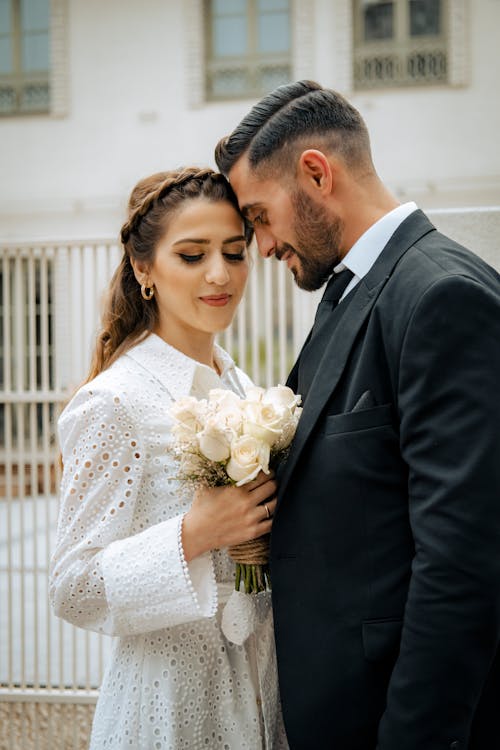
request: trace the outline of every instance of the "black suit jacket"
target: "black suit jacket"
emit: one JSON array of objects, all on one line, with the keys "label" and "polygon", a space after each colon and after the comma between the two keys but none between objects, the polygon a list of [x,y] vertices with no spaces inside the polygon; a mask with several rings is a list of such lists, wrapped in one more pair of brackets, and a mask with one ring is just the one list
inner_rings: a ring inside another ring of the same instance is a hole
[{"label": "black suit jacket", "polygon": [[[479,258],[438,232],[419,210],[404,220],[364,279],[352,290],[348,309],[330,339],[308,392],[289,459],[280,473],[280,488],[271,541],[271,568],[279,676],[285,722],[292,750],[454,750],[500,748],[500,668],[498,657],[500,630],[500,397],[500,299],[498,274]],[[288,385],[296,389],[298,367],[294,368]]]}]

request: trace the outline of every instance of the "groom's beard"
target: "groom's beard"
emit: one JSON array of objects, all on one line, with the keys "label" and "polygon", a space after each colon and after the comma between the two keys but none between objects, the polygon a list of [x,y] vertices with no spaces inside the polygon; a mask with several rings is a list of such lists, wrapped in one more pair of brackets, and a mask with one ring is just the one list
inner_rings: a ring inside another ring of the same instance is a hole
[{"label": "groom's beard", "polygon": [[276,250],[275,255],[279,259],[288,251],[293,252],[299,261],[299,267],[292,269],[297,285],[307,291],[313,291],[320,288],[325,283],[332,273],[334,268],[341,260],[339,248],[344,228],[344,224],[340,218],[329,216],[325,208],[319,205],[302,190],[298,190],[290,197],[294,211],[293,229],[296,239],[295,246],[285,243]]}]

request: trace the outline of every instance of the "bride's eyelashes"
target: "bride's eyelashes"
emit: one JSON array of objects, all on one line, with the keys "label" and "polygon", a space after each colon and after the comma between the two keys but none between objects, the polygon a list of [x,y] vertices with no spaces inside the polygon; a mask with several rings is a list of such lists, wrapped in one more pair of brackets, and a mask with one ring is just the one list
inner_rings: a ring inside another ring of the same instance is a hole
[{"label": "bride's eyelashes", "polygon": [[[202,261],[205,256],[204,253],[193,255],[182,253],[178,253],[181,260],[188,264],[194,264]],[[236,253],[223,253],[224,258],[228,261],[237,263],[245,260],[246,256],[244,249],[243,251]]]},{"label": "bride's eyelashes", "polygon": [[231,262],[239,262],[245,260],[246,256],[246,254],[244,250],[243,251],[236,253],[225,253],[223,254],[226,259],[227,260]]}]

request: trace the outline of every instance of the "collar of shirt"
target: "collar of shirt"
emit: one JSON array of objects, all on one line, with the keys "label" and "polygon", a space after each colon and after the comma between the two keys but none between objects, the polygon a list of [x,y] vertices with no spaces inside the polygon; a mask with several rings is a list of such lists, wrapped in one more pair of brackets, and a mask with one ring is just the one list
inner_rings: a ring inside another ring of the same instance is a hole
[{"label": "collar of shirt", "polygon": [[341,263],[334,267],[334,273],[338,273],[347,268],[355,274],[341,297],[342,300],[351,290],[369,271],[395,231],[406,218],[417,209],[417,205],[412,201],[400,205],[385,215],[369,228],[356,242],[344,257]]},{"label": "collar of shirt", "polygon": [[197,395],[200,390],[207,392],[212,388],[218,388],[225,387],[234,389],[234,384],[238,382],[235,363],[228,353],[215,343],[214,350],[214,357],[220,372],[220,376],[210,367],[195,360],[168,344],[156,334],[152,333],[129,350],[126,354],[143,367],[152,377],[156,377],[175,400],[188,395]]}]

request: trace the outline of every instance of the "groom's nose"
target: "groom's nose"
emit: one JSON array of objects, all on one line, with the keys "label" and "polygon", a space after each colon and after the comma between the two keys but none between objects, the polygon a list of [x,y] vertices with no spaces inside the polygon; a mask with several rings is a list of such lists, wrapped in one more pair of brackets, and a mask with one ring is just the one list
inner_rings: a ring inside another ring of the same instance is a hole
[{"label": "groom's nose", "polygon": [[276,240],[272,234],[264,227],[255,227],[254,231],[259,253],[264,258],[270,257],[274,254],[276,247]]}]

